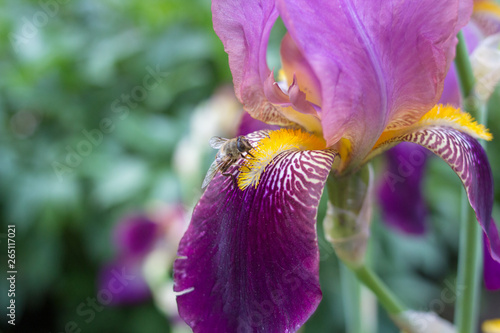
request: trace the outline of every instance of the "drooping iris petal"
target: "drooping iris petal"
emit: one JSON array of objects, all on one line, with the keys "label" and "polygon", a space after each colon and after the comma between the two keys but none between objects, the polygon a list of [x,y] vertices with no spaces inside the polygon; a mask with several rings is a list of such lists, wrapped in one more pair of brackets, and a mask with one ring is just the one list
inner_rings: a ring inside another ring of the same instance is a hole
[{"label": "drooping iris petal", "polygon": [[322,112],[321,117],[324,135],[329,147],[345,136],[353,142],[353,160],[366,155],[387,125],[395,128],[415,122],[437,102],[440,96],[445,75],[453,58],[457,32],[465,25],[472,11],[472,1],[447,0],[437,2],[433,0],[413,1],[380,0],[374,1],[338,0],[334,1],[279,0],[278,5],[281,17],[291,36],[313,69],[321,85]]},{"label": "drooping iris petal", "polygon": [[[243,191],[238,188],[231,177],[226,177],[219,174],[213,179],[194,211],[190,225],[180,244],[179,257],[174,264],[175,291],[180,293],[177,299],[180,316],[197,332],[294,332],[306,321],[316,308],[321,298],[318,275],[319,255],[315,223],[318,204],[334,158],[333,151],[293,151],[289,150],[277,155],[261,175],[257,188],[250,186]],[[233,166],[227,171],[236,177],[242,160],[239,165]]]},{"label": "drooping iris petal", "polygon": [[[486,288],[492,290],[496,290],[500,289],[500,262],[494,260],[488,250],[488,246],[487,239],[483,237],[484,261],[484,280]],[[499,245],[500,241],[498,238],[498,230],[493,230],[490,232],[491,242]],[[492,219],[491,225],[492,229],[497,229],[495,223]]]},{"label": "drooping iris petal", "polygon": [[469,114],[449,106],[436,105],[433,109],[426,114],[415,124],[409,128],[384,132],[367,158],[367,160],[400,142],[411,142],[421,145],[440,157],[457,173],[464,186],[470,203],[482,228],[486,238],[487,250],[493,260],[500,263],[500,238],[496,227],[491,217],[493,202],[493,178],[487,156],[477,139],[491,140],[492,136],[484,126],[477,123]]},{"label": "drooping iris petal", "polygon": [[383,220],[391,227],[402,232],[417,235],[425,233],[426,229],[426,218],[428,211],[422,192],[421,185],[422,178],[424,174],[427,155],[423,148],[417,145],[406,143],[401,143],[390,150],[385,154],[388,167],[383,174],[383,182],[378,191],[378,196],[382,211]]},{"label": "drooping iris petal", "polygon": [[452,127],[432,125],[415,128],[412,132],[403,134],[397,137],[394,137],[388,141],[395,142],[405,141],[416,143],[428,149],[443,159],[457,173],[463,184],[467,194],[470,203],[476,214],[476,216],[487,238],[487,244],[488,250],[494,260],[500,263],[500,239],[498,236],[498,232],[491,219],[491,215],[493,203],[493,180],[490,166],[485,152],[478,141],[471,136]]}]

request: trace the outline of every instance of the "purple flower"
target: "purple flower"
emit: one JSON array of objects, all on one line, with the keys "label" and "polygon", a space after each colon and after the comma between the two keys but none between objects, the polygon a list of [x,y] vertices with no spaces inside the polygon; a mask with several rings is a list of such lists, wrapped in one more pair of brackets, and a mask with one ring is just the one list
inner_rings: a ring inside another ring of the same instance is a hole
[{"label": "purple flower", "polygon": [[[257,120],[287,128],[274,131],[257,131],[245,136],[255,148],[213,178],[194,210],[190,224],[179,246],[178,257],[174,264],[174,279],[180,316],[197,332],[287,332],[296,331],[315,310],[321,298],[318,275],[319,257],[316,230],[317,208],[327,177],[349,177],[373,157],[401,142],[413,142],[430,150],[445,160],[460,177],[489,241],[487,247],[496,261],[500,261],[500,242],[495,241],[491,218],[493,192],[491,171],[485,152],[475,138],[491,138],[487,130],[475,123],[469,115],[451,107],[436,105],[442,92],[444,79],[453,59],[457,33],[467,23],[472,11],[472,1],[447,0],[443,1],[361,1],[343,0],[329,1],[283,0],[272,1],[242,0],[213,0],[212,5],[214,28],[228,53],[236,94],[248,113]],[[266,64],[267,44],[271,28],[279,15],[288,31],[281,44],[283,72],[279,84]]]},{"label": "purple flower", "polygon": [[165,260],[162,264],[171,267],[181,235],[185,228],[184,223],[184,212],[181,206],[159,205],[148,215],[139,213],[127,216],[118,222],[113,231],[113,239],[116,250],[116,258],[102,267],[98,279],[99,293],[108,295],[105,301],[106,305],[113,305],[132,304],[145,301],[151,298],[151,291],[144,273],[146,259],[155,251],[161,251]]},{"label": "purple flower", "polygon": [[151,250],[158,235],[158,224],[152,221],[147,217],[143,215],[137,215],[135,216],[131,216],[124,219],[118,223],[114,231],[114,241],[117,248],[122,255],[141,258]]},{"label": "purple flower", "polygon": [[[117,258],[103,267],[99,275],[99,288],[100,292],[104,290],[112,295],[108,304],[114,305],[123,304],[131,304],[145,301],[151,297],[151,293],[148,285],[143,276],[142,269],[143,261],[145,257],[153,247],[155,242],[158,238],[159,225],[144,215],[133,215],[125,218],[119,222],[114,230],[113,237],[115,245],[117,249]],[[125,276],[129,278],[117,278],[117,276]]]}]

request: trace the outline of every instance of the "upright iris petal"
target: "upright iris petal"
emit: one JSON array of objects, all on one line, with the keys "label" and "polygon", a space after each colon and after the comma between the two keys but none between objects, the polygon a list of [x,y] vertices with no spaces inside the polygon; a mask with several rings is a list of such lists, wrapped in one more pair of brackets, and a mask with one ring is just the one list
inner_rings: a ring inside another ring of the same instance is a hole
[{"label": "upright iris petal", "polygon": [[[228,56],[237,98],[243,103],[245,110],[255,118],[264,122],[285,126],[298,122],[307,129],[317,131],[319,127],[319,122],[314,115],[304,116],[299,112],[288,106],[284,108],[269,101],[265,92],[279,94],[279,91],[275,93],[274,80],[267,65],[266,58],[267,45],[271,29],[278,16],[274,1],[245,1],[241,0],[233,1],[213,0],[212,6],[214,29],[223,43]],[[289,104],[289,99],[285,96],[281,103]]]},{"label": "upright iris petal", "polygon": [[444,78],[453,58],[456,41],[455,35],[467,21],[473,9],[469,1],[438,1],[428,0],[415,2],[411,1],[369,1],[339,0],[333,1],[279,0],[278,4],[282,18],[291,36],[312,67],[321,85],[322,106],[321,119],[325,138],[329,146],[345,137],[352,141],[354,161],[366,154],[386,127],[396,128],[414,123],[437,102],[440,96]]}]

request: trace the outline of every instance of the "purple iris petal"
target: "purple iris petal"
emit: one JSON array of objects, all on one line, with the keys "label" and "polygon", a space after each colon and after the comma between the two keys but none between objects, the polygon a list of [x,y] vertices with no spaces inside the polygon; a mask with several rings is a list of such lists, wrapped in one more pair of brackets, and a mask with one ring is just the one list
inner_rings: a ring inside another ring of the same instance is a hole
[{"label": "purple iris petal", "polygon": [[467,23],[472,11],[472,1],[446,0],[437,2],[433,0],[409,1],[384,0],[374,1],[338,0],[311,1],[306,0],[277,0],[280,14],[289,33],[313,69],[321,85],[322,107],[321,121],[328,147],[344,136],[353,140],[353,161],[364,158],[386,126],[399,127],[416,121],[434,105],[440,97],[444,78],[453,58],[457,32]]},{"label": "purple iris petal", "polygon": [[[488,250],[488,239],[485,237],[483,237],[484,261],[484,279],[486,288],[492,290],[496,290],[500,289],[500,262],[494,260]],[[500,240],[498,236],[498,231],[494,230],[490,233],[491,237],[490,241],[493,243],[500,244]],[[494,223],[493,219],[491,224],[492,228],[496,229],[495,221]]]},{"label": "purple iris petal", "polygon": [[417,143],[430,150],[447,162],[460,178],[466,191],[469,201],[486,236],[487,248],[493,260],[500,263],[500,239],[494,223],[491,218],[493,202],[493,180],[490,166],[485,152],[478,141],[467,134],[449,127],[445,127],[431,126],[432,127],[423,128],[399,138],[403,141]]},{"label": "purple iris petal", "polygon": [[475,50],[480,43],[483,38],[484,40],[484,36],[481,32],[480,29],[475,22],[471,20],[462,30],[466,44],[469,55],[470,54]]},{"label": "purple iris petal", "polygon": [[301,90],[297,81],[297,76],[293,76],[293,81],[288,90],[290,101],[296,110],[300,110],[303,113],[317,116],[317,111],[318,107],[314,107],[307,99],[306,93]]},{"label": "purple iris petal", "polygon": [[237,133],[238,136],[242,135],[246,135],[256,131],[269,129],[270,130],[276,130],[280,128],[279,126],[274,125],[270,125],[258,120],[253,118],[246,112],[244,112],[241,118],[239,127]]},{"label": "purple iris petal", "polygon": [[267,46],[270,32],[274,23],[278,16],[274,1],[214,0],[212,4],[213,21],[214,29],[224,45],[229,58],[229,65],[233,76],[233,80],[236,96],[241,101],[245,108],[253,117],[262,121],[285,126],[291,123],[283,117],[279,110],[266,99],[264,92],[264,84],[270,74],[266,59]]},{"label": "purple iris petal", "polygon": [[444,105],[449,104],[455,107],[459,108],[461,105],[461,95],[457,75],[456,71],[454,66],[452,66],[449,71],[445,79],[444,84],[443,92],[440,99],[439,103]]},{"label": "purple iris petal", "polygon": [[[180,316],[197,332],[295,332],[315,310],[321,298],[318,275],[319,255],[315,223],[317,208],[325,182],[333,162],[333,152],[323,151],[288,151],[280,154],[266,168],[256,189],[252,186],[242,191],[236,187],[232,179],[218,174],[211,182],[194,211],[190,225],[180,244],[179,251],[180,258],[174,262],[175,291],[180,293],[177,299]],[[228,172],[237,175],[239,166],[232,166]]]},{"label": "purple iris petal", "polygon": [[153,246],[158,233],[158,224],[152,221],[144,215],[137,215],[128,217],[118,223],[114,232],[114,239],[121,255],[128,256],[142,256],[148,253]]},{"label": "purple iris petal", "polygon": [[387,152],[386,156],[388,167],[386,171],[383,175],[383,182],[378,192],[379,200],[381,205],[383,218],[386,223],[397,230],[410,234],[423,234],[426,230],[427,207],[422,193],[421,184],[422,179],[425,169],[425,164],[427,157],[427,153],[424,148],[414,144],[408,143],[401,143]]},{"label": "purple iris petal", "polygon": [[151,294],[150,289],[143,276],[142,271],[142,261],[135,258],[125,257],[108,264],[101,269],[98,279],[98,283],[99,289],[97,294],[104,305],[117,305],[132,304],[145,301],[151,298]]},{"label": "purple iris petal", "polygon": [[307,96],[308,100],[318,105],[321,105],[320,94],[321,93],[320,84],[311,67],[307,59],[303,55],[289,34],[286,34],[282,40],[280,52],[281,56],[283,69],[286,75],[288,80],[292,80],[292,78],[296,77],[300,88]]}]

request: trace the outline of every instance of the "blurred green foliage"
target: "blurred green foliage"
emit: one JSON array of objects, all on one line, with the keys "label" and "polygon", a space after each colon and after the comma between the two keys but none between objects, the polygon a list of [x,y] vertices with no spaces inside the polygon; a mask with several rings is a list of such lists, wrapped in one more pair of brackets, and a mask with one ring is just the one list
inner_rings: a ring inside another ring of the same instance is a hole
[{"label": "blurred green foliage", "polygon": [[[222,45],[212,29],[209,0],[120,0],[86,1],[72,0],[3,0],[0,15],[0,74],[0,210],[3,233],[6,224],[16,224],[18,280],[16,294],[18,332],[63,332],[69,322],[74,321],[83,332],[167,332],[169,325],[167,319],[150,302],[136,306],[105,308],[88,321],[76,312],[78,306],[97,293],[96,275],[101,265],[114,255],[109,233],[114,224],[128,212],[142,209],[153,201],[175,202],[186,194],[170,165],[175,146],[188,129],[190,116],[196,105],[210,97],[218,86],[232,81]],[[421,239],[402,236],[386,229],[377,217],[374,222],[371,249],[372,262],[383,278],[408,304],[419,310],[428,310],[450,280],[454,283],[458,237],[458,179],[445,164],[436,159],[431,161],[425,189],[431,209],[431,234]],[[344,323],[337,261],[329,246],[321,246],[322,256],[321,271],[324,299],[317,312],[305,327],[306,332],[342,332]],[[491,100],[490,127],[494,136],[500,136],[500,96],[497,92]],[[498,294],[485,294],[483,317],[492,316],[491,305],[499,305]],[[492,166],[500,165],[500,140],[488,144]],[[382,332],[396,331],[385,314],[380,310]],[[1,279],[1,309],[7,304],[5,279]],[[500,189],[496,187],[495,217],[500,217]],[[447,303],[440,314],[452,319],[453,304]],[[4,238],[0,238],[2,271],[5,267]],[[278,40],[283,28],[278,25],[270,41]],[[271,67],[279,66],[276,54],[270,54]],[[495,170],[495,182],[500,185],[500,174]],[[202,174],[208,164],[199,167]],[[2,318],[0,327],[7,328]]]},{"label": "blurred green foliage", "polygon": [[[77,305],[96,294],[96,274],[100,266],[111,257],[110,230],[120,217],[131,211],[141,209],[151,201],[174,201],[179,199],[181,189],[170,166],[174,147],[186,130],[190,113],[199,102],[208,98],[221,82],[231,79],[222,46],[212,29],[210,1],[113,1],[54,1],[3,1],[0,17],[1,52],[0,65],[0,127],[1,218],[17,226],[17,242],[18,286],[16,296],[18,330],[26,332],[63,331],[67,322],[75,321],[83,332],[103,331],[144,332],[166,331],[167,321],[150,303],[136,308],[109,308],[101,312],[89,323],[76,314]],[[6,295],[1,294],[2,308],[6,305]],[[93,141],[84,134],[93,135]],[[2,291],[6,282],[2,279]]]}]

